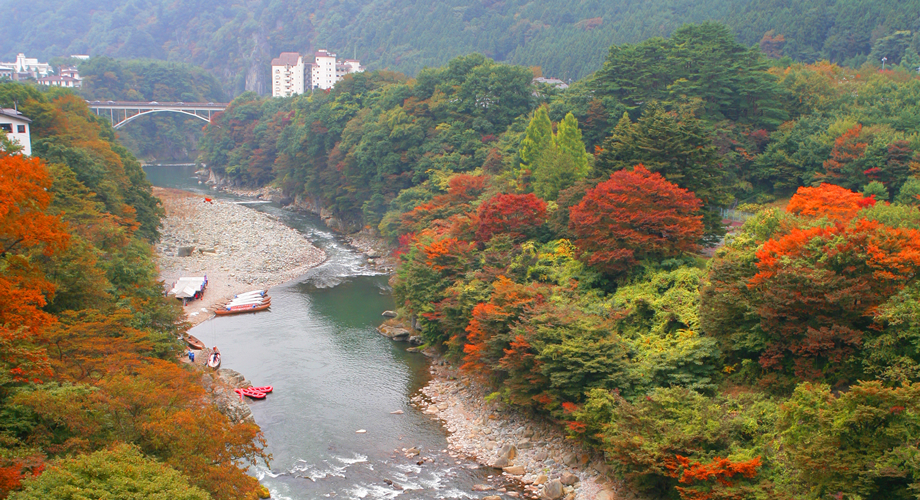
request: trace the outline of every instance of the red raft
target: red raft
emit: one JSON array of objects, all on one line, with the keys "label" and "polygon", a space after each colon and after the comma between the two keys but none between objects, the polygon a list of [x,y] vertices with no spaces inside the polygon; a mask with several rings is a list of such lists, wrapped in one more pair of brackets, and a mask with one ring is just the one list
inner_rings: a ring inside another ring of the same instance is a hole
[{"label": "red raft", "polygon": [[273,386],[264,386],[262,387],[252,387],[241,389],[235,389],[235,392],[240,395],[241,401],[243,396],[246,396],[255,399],[264,399],[267,394],[273,391]]}]

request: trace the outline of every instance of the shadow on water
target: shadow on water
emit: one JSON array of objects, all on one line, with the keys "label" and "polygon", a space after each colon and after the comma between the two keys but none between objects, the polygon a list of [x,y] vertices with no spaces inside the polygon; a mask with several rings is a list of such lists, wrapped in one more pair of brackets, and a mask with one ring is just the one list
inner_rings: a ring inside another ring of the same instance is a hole
[{"label": "shadow on water", "polygon": [[[250,402],[251,409],[267,440],[273,459],[270,468],[256,467],[251,471],[271,491],[273,499],[310,500],[321,498],[395,499],[480,498],[482,494],[471,491],[472,484],[487,482],[488,472],[469,461],[452,459],[446,452],[446,433],[439,423],[410,404],[410,397],[428,380],[427,361],[421,354],[405,352],[405,345],[392,342],[375,332],[383,310],[394,308],[386,277],[367,267],[364,259],[326,229],[316,217],[298,214],[267,204],[254,207],[299,230],[327,252],[328,261],[299,278],[270,290],[272,308],[268,312],[212,319],[195,327],[191,332],[207,344],[220,346],[224,368],[236,369],[256,385],[272,385],[276,389],[264,400]],[[149,177],[155,185],[203,191],[187,167],[154,167],[146,170],[177,169],[172,173],[159,171]],[[409,459],[401,450],[415,446],[422,453]]]}]

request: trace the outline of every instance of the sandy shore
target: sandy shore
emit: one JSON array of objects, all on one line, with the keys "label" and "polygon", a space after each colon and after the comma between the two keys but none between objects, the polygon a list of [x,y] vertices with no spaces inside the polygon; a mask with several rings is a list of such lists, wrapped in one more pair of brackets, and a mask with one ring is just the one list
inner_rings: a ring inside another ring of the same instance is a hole
[{"label": "sandy shore", "polygon": [[[161,279],[169,286],[181,276],[208,276],[208,286],[201,300],[192,301],[184,308],[188,321],[195,325],[213,316],[214,307],[225,302],[237,294],[252,290],[269,288],[304,274],[309,269],[322,263],[326,257],[323,251],[315,247],[302,234],[267,215],[242,205],[220,200],[206,201],[204,196],[178,190],[154,187],[154,195],[162,200],[166,213],[161,228],[161,240],[157,247]],[[191,255],[179,258],[180,249],[190,249]]]}]

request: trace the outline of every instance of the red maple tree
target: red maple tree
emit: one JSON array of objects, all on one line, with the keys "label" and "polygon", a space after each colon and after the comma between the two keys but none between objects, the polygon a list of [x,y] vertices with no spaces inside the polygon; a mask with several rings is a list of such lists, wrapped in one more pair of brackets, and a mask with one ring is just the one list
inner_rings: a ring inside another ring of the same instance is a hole
[{"label": "red maple tree", "polygon": [[526,194],[498,194],[487,200],[480,205],[478,210],[479,224],[476,234],[477,241],[487,242],[495,234],[505,234],[517,241],[525,239],[529,236],[546,221],[546,202],[531,193]]},{"label": "red maple tree", "polygon": [[665,258],[696,250],[704,229],[699,211],[702,203],[692,192],[678,187],[659,174],[650,172],[640,163],[632,171],[622,170],[612,173],[610,179],[589,190],[579,204],[570,209],[570,229],[576,237],[575,245],[587,263],[609,272],[622,272],[643,258]]}]

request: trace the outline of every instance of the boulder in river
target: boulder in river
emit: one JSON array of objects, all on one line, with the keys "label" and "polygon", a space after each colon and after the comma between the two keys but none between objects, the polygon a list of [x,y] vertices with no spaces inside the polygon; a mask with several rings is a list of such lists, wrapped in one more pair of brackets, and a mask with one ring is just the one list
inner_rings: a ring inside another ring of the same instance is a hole
[{"label": "boulder in river", "polygon": [[400,327],[396,327],[388,325],[380,325],[377,329],[378,332],[394,341],[406,341],[410,338],[410,333],[407,329]]},{"label": "boulder in river", "polygon": [[397,315],[397,311],[387,310],[382,313],[383,318],[384,317],[391,318],[396,318],[398,314]]}]

